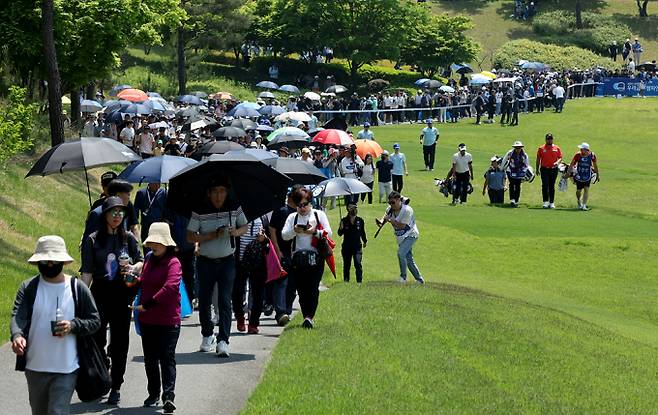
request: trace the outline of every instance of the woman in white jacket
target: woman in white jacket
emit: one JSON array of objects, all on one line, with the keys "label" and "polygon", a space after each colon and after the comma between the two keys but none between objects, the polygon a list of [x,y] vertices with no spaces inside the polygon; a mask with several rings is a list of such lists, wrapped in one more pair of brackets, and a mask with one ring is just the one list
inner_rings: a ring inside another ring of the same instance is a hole
[{"label": "woman in white jacket", "polygon": [[287,219],[282,230],[282,236],[284,240],[292,240],[292,271],[297,282],[297,288],[301,310],[304,320],[302,324],[304,328],[312,329],[314,325],[314,319],[318,304],[319,296],[319,286],[324,270],[324,259],[319,254],[317,248],[318,237],[331,237],[332,233],[328,219],[324,212],[312,208],[312,195],[309,189],[299,188],[293,191],[291,195],[292,200],[298,211],[290,214]]}]

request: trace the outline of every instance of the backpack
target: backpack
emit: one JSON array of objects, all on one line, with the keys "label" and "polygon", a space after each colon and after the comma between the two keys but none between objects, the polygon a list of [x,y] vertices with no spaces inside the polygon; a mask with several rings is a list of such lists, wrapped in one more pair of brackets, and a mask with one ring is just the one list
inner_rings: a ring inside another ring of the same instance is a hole
[{"label": "backpack", "polygon": [[[262,243],[257,240],[253,240],[246,246],[241,259],[240,264],[243,269],[249,272],[254,272],[264,267],[268,245],[267,241],[262,242]],[[267,230],[268,222],[266,218],[262,217],[261,220],[263,228]],[[253,237],[253,224],[252,222],[250,232]]]}]

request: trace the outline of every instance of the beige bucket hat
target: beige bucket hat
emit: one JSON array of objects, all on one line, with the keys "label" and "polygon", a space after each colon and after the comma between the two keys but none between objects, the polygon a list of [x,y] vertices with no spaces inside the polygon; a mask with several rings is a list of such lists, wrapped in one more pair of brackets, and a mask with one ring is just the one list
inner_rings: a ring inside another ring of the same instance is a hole
[{"label": "beige bucket hat", "polygon": [[65,242],[62,237],[55,235],[47,235],[39,238],[37,242],[34,254],[29,258],[27,262],[33,264],[43,261],[61,262],[67,264],[71,263],[75,260],[67,253]]},{"label": "beige bucket hat", "polygon": [[171,246],[175,247],[176,243],[171,236],[170,232],[170,228],[168,224],[164,222],[154,222],[150,227],[148,236],[144,242],[144,245],[147,245],[151,243],[158,243],[165,246]]}]

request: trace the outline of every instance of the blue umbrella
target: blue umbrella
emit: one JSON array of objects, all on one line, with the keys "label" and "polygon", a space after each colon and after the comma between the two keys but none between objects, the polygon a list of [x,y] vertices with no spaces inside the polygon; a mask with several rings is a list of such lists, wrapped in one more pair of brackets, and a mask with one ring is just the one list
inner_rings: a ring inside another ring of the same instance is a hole
[{"label": "blue umbrella", "polygon": [[279,87],[278,90],[291,93],[298,94],[300,93],[300,91],[296,86],[287,84]]},{"label": "blue umbrella", "polygon": [[265,105],[258,109],[258,112],[263,115],[274,116],[279,115],[285,112],[285,108],[282,107],[277,105]]},{"label": "blue umbrella", "polygon": [[165,156],[152,157],[145,160],[131,163],[126,169],[119,174],[118,178],[125,180],[132,183],[168,183],[170,178],[183,169],[198,162],[193,159],[182,157],[163,155]]},{"label": "blue umbrella", "polygon": [[184,95],[176,97],[176,101],[187,104],[194,105],[202,105],[203,103],[199,97],[192,95]]},{"label": "blue umbrella", "polygon": [[468,65],[464,63],[460,64],[452,64],[450,67],[452,70],[458,73],[463,74],[473,72],[472,68]]},{"label": "blue umbrella", "polygon": [[269,89],[279,89],[279,86],[275,83],[271,81],[261,81],[256,84],[257,87]]},{"label": "blue umbrella", "polygon": [[162,98],[162,97],[159,93],[155,92],[147,92],[147,95],[150,97]]},{"label": "blue umbrella", "polygon": [[[235,114],[237,110],[244,109],[250,109],[256,111],[260,108],[259,104],[246,101],[239,104],[232,109],[226,113],[230,116],[236,116]],[[246,115],[241,115],[244,116],[248,116]],[[261,114],[256,115],[257,116]]]},{"label": "blue umbrella", "polygon": [[105,108],[104,112],[109,113],[124,109],[133,104],[129,101],[125,100],[111,100],[105,102]]},{"label": "blue umbrella", "polygon": [[523,69],[538,70],[543,70],[547,68],[547,65],[544,64],[540,62],[526,62],[521,65],[522,70]]},{"label": "blue umbrella", "polygon": [[418,86],[422,86],[425,83],[431,80],[427,78],[421,78],[414,82],[414,84]]},{"label": "blue umbrella", "polygon": [[112,123],[117,124],[122,122],[123,120],[123,116],[120,110],[119,110],[109,113],[105,118],[105,120]]},{"label": "blue umbrella", "polygon": [[126,108],[121,110],[122,112],[127,113],[134,114],[147,115],[152,113],[153,109],[150,107],[146,105],[140,104],[132,104]]},{"label": "blue umbrella", "polygon": [[274,131],[274,129],[273,127],[266,125],[260,124],[256,126],[256,131],[270,132]]},{"label": "blue umbrella", "polygon": [[110,96],[117,96],[118,93],[125,89],[133,88],[132,87],[132,86],[125,84],[121,85],[118,85],[112,88],[109,93]]},{"label": "blue umbrella", "polygon": [[243,107],[244,108],[239,108],[235,109],[231,115],[235,117],[244,117],[249,118],[256,117],[260,117],[261,115],[257,110],[249,108]]},{"label": "blue umbrella", "polygon": [[161,102],[150,99],[149,99],[142,104],[152,109],[154,111],[163,112],[167,109]]},{"label": "blue umbrella", "polygon": [[90,113],[99,111],[103,108],[101,104],[96,101],[92,100],[81,100],[80,104],[80,108],[81,112]]}]

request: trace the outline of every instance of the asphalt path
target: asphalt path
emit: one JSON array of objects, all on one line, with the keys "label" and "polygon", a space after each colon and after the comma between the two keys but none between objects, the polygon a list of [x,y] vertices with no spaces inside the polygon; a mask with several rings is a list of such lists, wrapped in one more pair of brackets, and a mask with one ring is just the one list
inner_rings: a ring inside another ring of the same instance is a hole
[{"label": "asphalt path", "polygon": [[[199,320],[196,311],[193,316],[183,321],[176,354],[177,366],[176,397],[177,414],[236,414],[242,409],[248,398],[257,385],[283,328],[278,326],[273,316],[261,318],[260,334],[247,334],[238,332],[233,320],[230,342],[230,358],[218,358],[215,353],[203,353],[198,351],[201,340]],[[147,396],[145,371],[140,337],[131,326],[130,347],[125,382],[121,389],[121,401],[118,407],[105,405],[103,401],[90,403],[79,403],[75,394],[71,409],[71,414],[147,414],[162,413],[162,408],[143,408],[142,405]],[[4,373],[0,378],[0,396],[4,397],[0,414],[30,414],[26,381],[23,373],[14,370],[15,357],[8,343],[0,347],[0,364]],[[296,320],[289,325],[299,326],[300,321]]]}]

